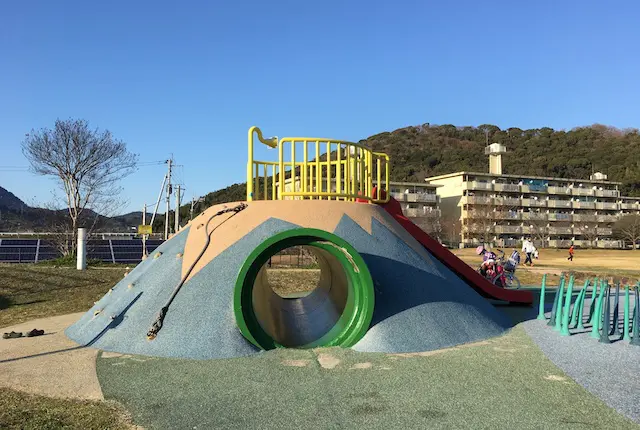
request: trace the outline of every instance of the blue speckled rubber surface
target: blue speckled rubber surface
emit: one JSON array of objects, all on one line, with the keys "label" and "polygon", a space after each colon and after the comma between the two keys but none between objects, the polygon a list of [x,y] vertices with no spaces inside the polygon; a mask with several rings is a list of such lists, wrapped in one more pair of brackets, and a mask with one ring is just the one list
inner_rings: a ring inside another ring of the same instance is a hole
[{"label": "blue speckled rubber surface", "polygon": [[[237,275],[243,262],[259,243],[281,231],[302,227],[271,217],[221,253],[185,283],[169,309],[162,329],[155,340],[147,341],[146,334],[158,312],[180,280],[182,261],[177,255],[184,252],[188,229],[184,230],[158,248],[76,323],[65,331],[67,336],[78,343],[109,351],[155,356],[202,359],[239,357],[257,352],[255,348],[243,338],[236,326],[233,311],[233,292]],[[497,336],[510,326],[508,319],[433,257],[426,260],[374,218],[371,235],[345,214],[334,232],[355,247],[367,263],[374,281],[376,305],[370,330],[354,348],[361,351],[396,352],[427,351]],[[96,309],[101,309],[100,315],[93,316]]]}]

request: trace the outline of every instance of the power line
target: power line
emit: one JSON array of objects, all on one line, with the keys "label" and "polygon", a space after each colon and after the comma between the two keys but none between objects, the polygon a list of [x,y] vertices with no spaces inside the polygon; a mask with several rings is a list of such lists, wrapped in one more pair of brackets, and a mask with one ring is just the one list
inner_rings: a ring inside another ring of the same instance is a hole
[{"label": "power line", "polygon": [[[31,170],[29,166],[0,166],[0,171],[5,171],[10,172],[14,171],[16,172],[27,171]],[[135,166],[140,167],[146,167],[158,165],[166,164],[166,161],[149,161],[147,162],[140,162],[135,164]]]}]

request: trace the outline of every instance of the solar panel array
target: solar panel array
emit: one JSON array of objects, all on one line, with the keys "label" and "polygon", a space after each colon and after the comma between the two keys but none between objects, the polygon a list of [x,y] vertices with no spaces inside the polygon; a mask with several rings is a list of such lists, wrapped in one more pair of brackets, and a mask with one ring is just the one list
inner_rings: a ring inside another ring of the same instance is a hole
[{"label": "solar panel array", "polygon": [[[61,253],[53,244],[45,239],[0,239],[0,263],[35,263],[61,257]],[[142,259],[143,245],[141,239],[118,240],[95,240],[87,241],[87,259],[97,259],[105,262],[118,263],[139,263]],[[146,240],[146,249],[148,254],[156,249],[164,240]]]}]

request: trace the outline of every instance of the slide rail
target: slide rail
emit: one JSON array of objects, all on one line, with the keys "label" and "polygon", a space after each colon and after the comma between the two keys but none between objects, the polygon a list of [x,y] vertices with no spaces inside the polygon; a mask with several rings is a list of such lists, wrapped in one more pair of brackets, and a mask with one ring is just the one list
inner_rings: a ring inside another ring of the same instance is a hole
[{"label": "slide rail", "polygon": [[[380,199],[374,191],[374,185],[384,190],[388,189],[390,165],[388,154],[375,152],[360,144],[340,140],[306,137],[264,138],[260,129],[254,126],[250,128],[248,136],[247,191],[247,201],[260,200],[291,200],[308,199],[354,201],[366,201],[372,203],[386,203],[390,198],[386,195]],[[254,159],[254,139],[256,135],[261,143],[278,150],[278,161],[260,161]]]}]

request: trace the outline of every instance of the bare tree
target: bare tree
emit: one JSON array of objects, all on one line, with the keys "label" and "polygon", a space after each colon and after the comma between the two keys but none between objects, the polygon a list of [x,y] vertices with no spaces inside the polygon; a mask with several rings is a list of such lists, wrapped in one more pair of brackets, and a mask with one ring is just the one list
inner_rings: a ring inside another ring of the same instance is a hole
[{"label": "bare tree", "polygon": [[460,237],[462,226],[460,220],[451,218],[445,218],[441,220],[442,234],[444,238],[445,243],[450,246],[460,243],[461,238]]},{"label": "bare tree", "polygon": [[584,225],[579,227],[579,231],[581,236],[589,243],[589,248],[593,248],[595,243],[598,238],[599,234],[599,230],[598,229],[597,224],[593,224],[589,225]]},{"label": "bare tree", "polygon": [[632,243],[632,249],[636,250],[639,249],[638,244],[640,241],[640,214],[629,214],[620,218],[614,225],[614,234],[619,238]]},{"label": "bare tree", "polygon": [[412,217],[410,218],[414,223],[431,236],[439,240],[442,240],[443,227],[441,222],[440,215],[440,211],[426,211],[424,216]]},{"label": "bare tree", "polygon": [[495,216],[491,206],[474,206],[469,212],[470,217],[466,224],[463,227],[465,232],[478,238],[482,243],[487,244],[491,243],[493,239],[494,226],[495,222],[494,220]]},{"label": "bare tree", "polygon": [[531,215],[531,219],[524,221],[529,224],[531,229],[531,235],[534,239],[534,240],[539,242],[541,248],[545,248],[547,239],[549,232],[548,222],[545,217],[541,214],[535,214],[535,213]]},{"label": "bare tree", "polygon": [[23,153],[30,163],[32,169],[36,174],[53,177],[57,179],[64,194],[64,199],[68,217],[64,225],[66,229],[66,236],[70,238],[71,247],[63,247],[62,252],[67,255],[75,252],[77,227],[94,227],[100,214],[107,216],[124,202],[119,198],[121,191],[118,181],[135,171],[137,155],[128,152],[125,143],[114,138],[110,132],[90,129],[87,120],[65,120],[57,120],[53,129],[32,130],[26,137],[22,144]]}]

